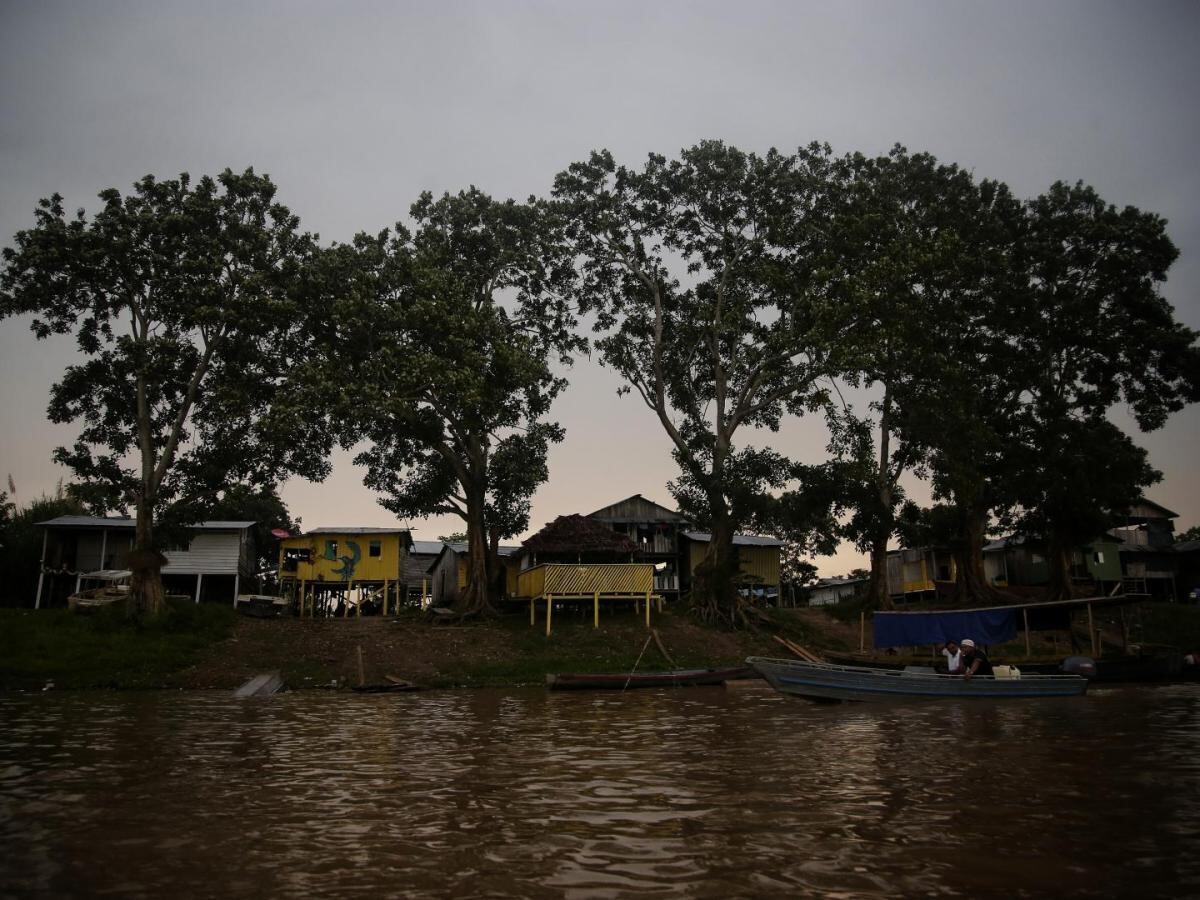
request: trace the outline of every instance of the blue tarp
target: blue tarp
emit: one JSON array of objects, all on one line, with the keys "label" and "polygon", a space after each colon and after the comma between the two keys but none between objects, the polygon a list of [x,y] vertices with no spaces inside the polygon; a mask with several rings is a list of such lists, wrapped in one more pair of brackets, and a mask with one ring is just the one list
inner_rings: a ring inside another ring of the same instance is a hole
[{"label": "blue tarp", "polygon": [[875,612],[874,617],[874,645],[878,648],[940,644],[950,640],[959,641],[969,637],[978,644],[997,644],[1013,640],[1018,632],[1018,608],[971,611],[894,612]]}]

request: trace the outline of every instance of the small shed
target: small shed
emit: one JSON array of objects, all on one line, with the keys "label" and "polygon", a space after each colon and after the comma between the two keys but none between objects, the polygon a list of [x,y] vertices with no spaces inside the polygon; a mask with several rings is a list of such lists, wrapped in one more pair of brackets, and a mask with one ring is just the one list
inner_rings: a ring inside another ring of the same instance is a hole
[{"label": "small shed", "polygon": [[[783,541],[771,537],[739,534],[733,536],[733,544],[738,558],[742,591],[755,599],[772,602],[777,601],[780,583],[780,558]],[[686,588],[690,588],[697,569],[704,557],[711,539],[711,533],[691,531],[683,534],[685,552]]]},{"label": "small shed", "polygon": [[[469,547],[465,542],[448,542],[440,545],[441,549],[427,569],[430,585],[432,605],[438,607],[454,605],[461,591],[466,588],[468,577]],[[514,596],[517,590],[517,585],[520,547],[501,545],[496,551],[505,570],[505,582],[501,593],[505,596]]]},{"label": "small shed", "polygon": [[820,580],[809,589],[809,606],[815,606],[834,605],[844,600],[851,599],[864,590],[869,581],[868,577],[848,577],[844,578],[825,578]]}]

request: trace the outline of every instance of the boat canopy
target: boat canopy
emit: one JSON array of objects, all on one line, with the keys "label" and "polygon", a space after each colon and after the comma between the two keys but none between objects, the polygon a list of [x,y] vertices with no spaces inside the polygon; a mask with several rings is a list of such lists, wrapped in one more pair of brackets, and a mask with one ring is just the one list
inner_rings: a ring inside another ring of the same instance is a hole
[{"label": "boat canopy", "polygon": [[949,640],[959,641],[968,637],[981,644],[998,644],[1013,640],[1018,632],[1019,607],[972,610],[913,612],[875,612],[874,617],[874,644],[878,648],[944,643]]},{"label": "boat canopy", "polygon": [[878,611],[873,615],[874,646],[880,648],[936,644],[970,638],[978,643],[993,645],[1013,640],[1025,627],[1031,631],[1070,628],[1071,612],[1087,605],[1108,606],[1136,603],[1138,599],[1120,595],[956,610],[911,611]]}]

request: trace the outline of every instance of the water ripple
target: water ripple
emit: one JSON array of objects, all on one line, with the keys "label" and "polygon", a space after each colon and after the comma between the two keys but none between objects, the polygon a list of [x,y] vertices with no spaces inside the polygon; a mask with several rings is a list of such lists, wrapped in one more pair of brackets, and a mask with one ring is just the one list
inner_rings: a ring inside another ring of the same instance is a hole
[{"label": "water ripple", "polygon": [[237,703],[226,693],[0,696],[0,889],[19,894],[234,897],[648,897],[1066,895],[1174,895],[1200,888],[1200,760],[1192,751],[1200,731],[1200,690],[1184,687],[1097,691],[1085,701],[817,708],[771,694],[707,689],[563,695],[527,690],[362,696],[312,692]]}]

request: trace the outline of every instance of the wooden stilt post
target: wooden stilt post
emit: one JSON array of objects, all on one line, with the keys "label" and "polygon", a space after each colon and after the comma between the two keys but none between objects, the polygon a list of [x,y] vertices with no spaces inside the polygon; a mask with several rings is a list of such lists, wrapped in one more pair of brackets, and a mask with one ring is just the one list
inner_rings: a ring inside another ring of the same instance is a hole
[{"label": "wooden stilt post", "polygon": [[1025,638],[1026,657],[1028,658],[1031,654],[1030,632],[1028,614],[1028,608],[1024,608],[1023,611]]},{"label": "wooden stilt post", "polygon": [[645,598],[645,619],[647,628],[651,627],[650,626],[651,602],[651,593],[646,591]]},{"label": "wooden stilt post", "polygon": [[[362,611],[362,602],[361,589],[360,594],[359,600],[355,607],[356,613],[356,617],[361,617]],[[349,584],[349,589],[348,594],[354,590],[353,582],[351,581]]]},{"label": "wooden stilt post", "polygon": [[383,583],[383,602],[382,609],[384,618],[388,615],[388,582],[386,578]]},{"label": "wooden stilt post", "polygon": [[45,562],[48,538],[48,529],[44,529],[43,534],[43,542],[39,572],[39,576],[37,590],[37,594],[35,600],[35,609],[40,609],[40,605],[45,575]]},{"label": "wooden stilt post", "polygon": [[598,629],[599,611],[599,592],[594,592],[593,598],[594,612],[594,629]]},{"label": "wooden stilt post", "polygon": [[546,624],[545,633],[548,638],[551,632],[551,621],[552,613],[553,595],[547,593],[546,598]]},{"label": "wooden stilt post", "polygon": [[302,578],[299,582],[299,599],[300,615],[302,619],[305,613],[305,609],[307,604],[307,582]]},{"label": "wooden stilt post", "polygon": [[532,627],[535,623],[535,608],[536,598],[531,597],[529,601],[530,624]]}]

